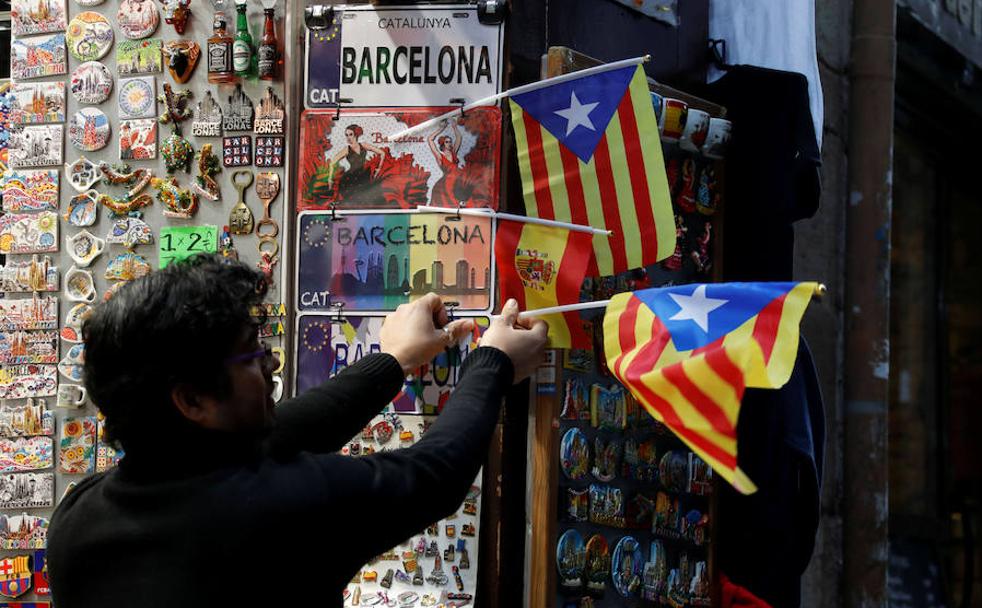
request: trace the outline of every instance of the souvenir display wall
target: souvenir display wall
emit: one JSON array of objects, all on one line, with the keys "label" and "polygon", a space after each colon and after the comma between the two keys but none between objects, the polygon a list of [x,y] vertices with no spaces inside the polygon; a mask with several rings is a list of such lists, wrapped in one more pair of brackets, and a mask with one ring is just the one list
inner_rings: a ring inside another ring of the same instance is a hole
[{"label": "souvenir display wall", "polygon": [[[282,37],[285,4],[277,0],[248,0],[240,7],[226,1],[186,0],[16,0],[13,4],[12,84],[4,96],[3,117],[10,122],[8,168],[0,180],[4,215],[0,218],[0,253],[8,254],[0,270],[0,405],[0,475],[1,547],[14,552],[0,554],[40,574],[45,561],[26,550],[43,549],[48,516],[57,502],[80,476],[112,467],[123,454],[103,441],[98,411],[81,384],[84,353],[80,327],[93,306],[130,280],[198,252],[216,252],[238,258],[263,272],[270,286],[262,337],[282,352],[285,335],[281,254],[287,187],[293,187],[284,173],[288,129],[295,128],[286,116]],[[253,150],[261,139],[263,154],[237,154],[236,179],[223,164],[222,136],[232,136]],[[208,42],[220,28],[236,40],[226,50],[235,70],[220,82],[211,77],[221,66],[207,59],[225,51],[224,41]],[[18,589],[22,600],[46,593],[45,585],[16,583],[21,570],[3,569],[0,589]],[[201,131],[216,110],[230,119]],[[239,221],[254,214],[255,223]]]}]

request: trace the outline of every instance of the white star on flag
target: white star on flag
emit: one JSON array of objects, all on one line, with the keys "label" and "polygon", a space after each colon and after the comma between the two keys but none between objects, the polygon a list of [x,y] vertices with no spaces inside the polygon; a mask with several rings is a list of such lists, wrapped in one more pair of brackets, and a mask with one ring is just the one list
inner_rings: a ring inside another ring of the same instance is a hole
[{"label": "white star on flag", "polygon": [[667,294],[681,307],[679,311],[668,320],[678,321],[691,320],[705,332],[709,334],[709,327],[708,317],[710,313],[726,304],[728,300],[724,299],[708,298],[706,294],[706,285],[699,285],[690,296],[680,295],[672,293]]},{"label": "white star on flag", "polygon": [[593,131],[596,130],[592,122],[589,117],[590,112],[599,105],[599,102],[580,104],[574,90],[571,94],[570,105],[568,108],[554,111],[554,113],[567,120],[567,125],[566,136],[568,136],[574,131],[577,126],[583,126]]}]

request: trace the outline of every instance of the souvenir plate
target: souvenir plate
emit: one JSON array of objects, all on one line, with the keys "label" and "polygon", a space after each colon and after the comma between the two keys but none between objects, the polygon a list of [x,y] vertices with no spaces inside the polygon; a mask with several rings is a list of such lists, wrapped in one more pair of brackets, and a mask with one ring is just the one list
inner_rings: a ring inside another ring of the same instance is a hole
[{"label": "souvenir plate", "polygon": [[[28,363],[41,364],[56,364],[58,352],[58,332],[54,330],[37,331],[0,332],[0,364],[11,365]],[[14,433],[3,433],[8,436]]]},{"label": "souvenir plate", "polygon": [[10,16],[13,36],[17,37],[36,34],[65,31],[67,22],[65,0],[13,0],[10,4]]},{"label": "souvenir plate", "polygon": [[152,0],[122,0],[117,15],[118,25],[124,37],[133,40],[143,39],[151,35],[157,28],[159,24],[159,13]]},{"label": "souvenir plate", "polygon": [[60,334],[62,339],[71,343],[80,343],[82,340],[82,326],[87,317],[91,314],[93,310],[92,306],[86,303],[76,303],[67,313],[64,326],[61,330]]},{"label": "souvenir plate", "polygon": [[76,148],[83,151],[96,151],[105,147],[108,143],[110,135],[110,127],[106,115],[98,108],[86,107],[78,110],[73,116],[68,128],[69,139]]},{"label": "souvenir plate", "polygon": [[644,564],[644,557],[637,539],[632,536],[623,536],[615,546],[611,562],[611,577],[614,587],[622,597],[632,597],[637,595],[642,583],[642,572]]},{"label": "souvenir plate", "polygon": [[55,365],[49,365],[24,364],[4,367],[0,371],[0,399],[21,399],[25,398],[55,396],[57,389],[57,370]]},{"label": "souvenir plate", "polygon": [[119,87],[118,100],[119,118],[124,119],[148,118],[156,116],[156,85],[154,76],[139,77],[121,80]]},{"label": "souvenir plate", "polygon": [[109,21],[99,13],[91,11],[87,11],[79,14],[70,21],[67,33],[68,48],[71,55],[80,61],[88,61],[97,60],[103,57],[109,52],[114,40],[113,29]]},{"label": "souvenir plate", "polygon": [[556,553],[556,561],[559,574],[559,583],[563,588],[580,590],[583,584],[583,573],[585,565],[585,544],[582,536],[576,530],[570,529],[563,533],[557,544]]},{"label": "souvenir plate", "polygon": [[684,451],[674,450],[663,455],[659,464],[659,476],[661,484],[671,492],[680,493],[686,490],[688,482],[688,460],[687,455]]},{"label": "souvenir plate", "polygon": [[96,190],[90,190],[73,196],[68,203],[67,210],[63,216],[64,220],[71,225],[81,227],[91,226],[96,222],[98,215],[98,202],[97,198],[99,194]]},{"label": "souvenir plate", "polygon": [[60,439],[59,472],[73,474],[81,474],[93,472],[97,429],[96,417],[87,417],[65,418],[62,426]]},{"label": "souvenir plate", "polygon": [[2,196],[4,211],[9,212],[54,210],[58,208],[59,186],[59,174],[57,170],[9,170],[3,183]]},{"label": "souvenir plate", "polygon": [[65,34],[60,33],[45,36],[26,38],[15,38],[11,44],[11,77],[15,80],[20,80],[66,74],[67,70],[66,38]]},{"label": "souvenir plate", "polygon": [[33,297],[35,298],[17,299],[4,298],[0,300],[0,331],[32,330],[49,329],[58,329],[58,298],[51,296]]},{"label": "souvenir plate", "polygon": [[41,508],[53,506],[54,485],[54,474],[51,472],[11,474],[0,476],[0,509],[14,509]]},{"label": "souvenir plate", "polygon": [[46,536],[49,523],[49,519],[24,513],[19,515],[0,515],[0,549],[8,550],[29,549],[41,549],[46,548]]},{"label": "souvenir plate", "polygon": [[43,259],[34,256],[29,260],[17,260],[9,259],[5,266],[0,266],[0,291],[11,293],[54,291],[58,291],[58,270],[49,257],[45,255]]},{"label": "souvenir plate", "polygon": [[15,168],[53,166],[63,164],[63,125],[35,125],[14,127],[10,131],[10,143],[9,150],[11,166]]},{"label": "souvenir plate", "polygon": [[150,119],[121,120],[119,143],[119,160],[151,160],[157,158],[157,121],[151,117]]},{"label": "souvenir plate", "polygon": [[[297,389],[299,393],[319,385],[366,355],[380,351],[380,334],[383,318],[345,315],[342,323],[332,323],[336,315],[302,315],[297,322],[298,349],[297,364]],[[478,326],[477,335],[468,336],[452,349],[445,351],[407,380],[403,389],[392,402],[393,410],[402,413],[435,413],[442,408],[459,379],[460,367],[465,357],[476,348],[477,339],[489,323],[488,317],[466,317],[473,319]]]},{"label": "souvenir plate", "polygon": [[589,470],[590,451],[589,443],[585,434],[577,428],[570,428],[563,436],[560,446],[560,465],[563,472],[569,479],[574,480],[584,479]]},{"label": "souvenir plate", "polygon": [[58,228],[57,215],[50,211],[33,214],[13,213],[0,216],[0,253],[37,253],[54,252],[58,250]]},{"label": "souvenir plate", "polygon": [[[346,311],[392,311],[401,303],[414,300],[432,291],[459,304],[459,311],[487,311],[492,305],[493,266],[491,262],[493,218],[463,216],[460,221],[447,221],[450,215],[433,214],[352,212],[337,214],[345,220],[333,222],[329,213],[304,212],[299,216],[298,261],[298,309],[302,311],[330,311],[333,303],[343,303]],[[334,300],[328,302],[328,291]]]},{"label": "souvenir plate", "polygon": [[125,40],[118,43],[116,52],[117,64],[117,70],[121,76],[125,76],[149,73],[157,73],[162,71],[162,41],[158,39],[150,39],[137,41]]},{"label": "souvenir plate", "polygon": [[108,99],[113,87],[113,78],[108,68],[102,63],[95,61],[84,62],[72,71],[70,87],[73,96],[79,103],[90,104],[98,104]]},{"label": "souvenir plate", "polygon": [[605,538],[599,534],[595,534],[587,541],[586,550],[586,565],[585,569],[587,592],[595,597],[602,595],[606,587],[606,582],[609,576],[609,567],[610,561],[609,546]]},{"label": "souvenir plate", "polygon": [[342,111],[340,119],[334,122],[335,111],[306,111],[301,119],[300,178],[298,182],[298,209],[325,209],[333,204],[341,208],[411,208],[425,204],[456,208],[461,203],[468,207],[498,208],[498,161],[501,132],[501,110],[495,106],[469,110],[465,116],[451,118],[448,123],[395,142],[389,141],[389,136],[447,111],[450,108],[414,108],[381,110],[371,113],[360,110]]},{"label": "souvenir plate", "polygon": [[81,155],[77,160],[70,164],[66,165],[66,175],[71,186],[78,192],[85,192],[92,188],[100,179],[100,174],[98,170],[98,166]]},{"label": "souvenir plate", "polygon": [[4,438],[0,439],[0,472],[6,473],[39,470],[53,467],[53,441],[50,437],[38,436],[36,437],[24,437]]},{"label": "souvenir plate", "polygon": [[35,124],[64,122],[66,113],[65,82],[39,82],[37,83],[14,83],[11,100],[11,124]]}]

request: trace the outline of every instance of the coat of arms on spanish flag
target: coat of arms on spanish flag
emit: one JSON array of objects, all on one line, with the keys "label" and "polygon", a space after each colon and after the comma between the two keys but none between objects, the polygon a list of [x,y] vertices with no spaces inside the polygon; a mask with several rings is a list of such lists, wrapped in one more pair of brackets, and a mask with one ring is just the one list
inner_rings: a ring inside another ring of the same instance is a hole
[{"label": "coat of arms on spanish flag", "polygon": [[[495,249],[501,302],[515,297],[522,311],[578,302],[581,288],[592,253],[591,234],[554,227],[504,220],[499,220],[495,241]],[[550,348],[589,348],[590,336],[583,327],[577,312],[542,316],[549,325]]]},{"label": "coat of arms on spanish flag", "polygon": [[619,294],[609,302],[604,322],[605,353],[609,369],[653,417],[666,425],[738,491],[748,494],[757,490],[755,484],[738,468],[736,427],[744,388],[778,388],[788,381],[794,366],[799,340],[799,323],[810,300],[820,287],[815,283],[723,283],[676,286]]},{"label": "coat of arms on spanish flag", "polygon": [[653,264],[670,256],[675,250],[676,233],[658,126],[643,69],[637,64],[578,77],[566,78],[557,83],[509,97],[526,209],[528,216],[574,223],[613,231],[612,236],[595,236],[596,270],[603,276]]}]

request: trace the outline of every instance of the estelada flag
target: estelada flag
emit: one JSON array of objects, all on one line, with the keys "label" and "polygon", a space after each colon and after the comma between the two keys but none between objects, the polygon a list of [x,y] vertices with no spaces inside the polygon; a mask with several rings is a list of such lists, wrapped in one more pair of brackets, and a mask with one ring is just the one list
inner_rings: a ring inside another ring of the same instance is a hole
[{"label": "estelada flag", "polygon": [[[514,297],[518,302],[521,311],[579,302],[581,287],[592,255],[591,234],[554,227],[500,219],[494,242],[501,302]],[[569,312],[542,316],[549,325],[549,344],[551,348],[590,348],[590,336],[584,329],[578,313]]]},{"label": "estelada flag", "polygon": [[789,380],[795,363],[799,338],[799,324],[807,305],[819,286],[815,283],[722,283],[665,287],[615,295],[608,306],[604,321],[604,343],[608,368],[655,419],[666,425],[737,490],[746,494],[756,491],[756,485],[738,468],[736,427],[744,388],[779,388]]},{"label": "estelada flag", "polygon": [[653,264],[671,255],[675,249],[676,231],[657,122],[644,73],[639,64],[589,75],[509,97],[527,215],[581,224],[614,231],[612,236],[593,236],[596,259],[595,273],[609,275]]}]

